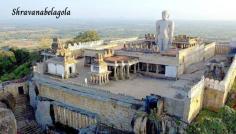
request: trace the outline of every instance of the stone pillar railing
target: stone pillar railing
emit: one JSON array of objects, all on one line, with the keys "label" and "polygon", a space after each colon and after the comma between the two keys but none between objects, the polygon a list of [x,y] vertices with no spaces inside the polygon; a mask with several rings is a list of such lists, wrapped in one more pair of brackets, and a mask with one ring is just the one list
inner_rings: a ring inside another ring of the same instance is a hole
[{"label": "stone pillar railing", "polygon": [[216,45],[215,53],[218,54],[227,54],[228,53],[230,49],[228,45]]},{"label": "stone pillar railing", "polygon": [[53,107],[55,115],[55,121],[58,122],[63,123],[61,124],[67,125],[76,129],[81,128],[85,128],[89,126],[89,125],[93,125],[97,123],[97,119],[94,117],[90,117],[84,114],[82,114],[78,111],[71,110],[66,108],[67,107],[56,106],[58,105],[53,105]]}]

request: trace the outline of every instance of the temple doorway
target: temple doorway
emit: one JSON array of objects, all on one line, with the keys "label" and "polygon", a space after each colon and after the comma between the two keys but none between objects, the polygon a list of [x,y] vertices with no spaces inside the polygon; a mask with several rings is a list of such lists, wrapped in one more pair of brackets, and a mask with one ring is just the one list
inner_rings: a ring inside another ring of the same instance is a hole
[{"label": "temple doorway", "polygon": [[24,94],[24,91],[23,86],[19,86],[21,87],[18,87],[18,92],[20,95]]},{"label": "temple doorway", "polygon": [[72,67],[69,67],[69,73],[72,74]]}]

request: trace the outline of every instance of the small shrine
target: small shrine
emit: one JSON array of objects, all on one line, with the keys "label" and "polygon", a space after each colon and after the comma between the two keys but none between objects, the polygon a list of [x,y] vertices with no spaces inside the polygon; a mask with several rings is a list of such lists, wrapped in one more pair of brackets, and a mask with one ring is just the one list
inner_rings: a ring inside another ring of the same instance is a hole
[{"label": "small shrine", "polygon": [[103,58],[103,54],[97,54],[97,56],[94,63],[91,66],[91,70],[90,81],[92,84],[96,84],[100,85],[107,84],[109,81],[109,77],[110,71],[108,71],[108,67],[106,62],[104,62]]},{"label": "small shrine", "polygon": [[67,49],[63,48],[65,47],[61,47],[57,49],[57,53],[56,54],[57,56],[50,59],[46,61],[47,63],[47,73],[54,75],[58,75],[58,76],[62,77],[62,79],[71,77],[76,74],[76,66],[77,62],[71,54],[71,52]]}]

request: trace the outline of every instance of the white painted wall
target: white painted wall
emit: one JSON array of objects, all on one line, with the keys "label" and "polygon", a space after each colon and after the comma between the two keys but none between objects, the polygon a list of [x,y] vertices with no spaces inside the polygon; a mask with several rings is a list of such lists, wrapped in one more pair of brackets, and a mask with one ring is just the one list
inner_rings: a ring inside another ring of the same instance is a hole
[{"label": "white painted wall", "polygon": [[61,76],[64,75],[64,66],[59,64],[49,63],[48,64],[48,73]]},{"label": "white painted wall", "polygon": [[58,64],[56,66],[56,74],[62,76],[62,73],[64,76],[64,67],[62,65]]},{"label": "white painted wall", "polygon": [[48,63],[48,73],[52,74],[56,74],[56,65],[52,63]]},{"label": "white painted wall", "polygon": [[166,66],[165,73],[166,78],[167,77],[171,77],[175,78],[177,74],[177,70],[176,66]]}]

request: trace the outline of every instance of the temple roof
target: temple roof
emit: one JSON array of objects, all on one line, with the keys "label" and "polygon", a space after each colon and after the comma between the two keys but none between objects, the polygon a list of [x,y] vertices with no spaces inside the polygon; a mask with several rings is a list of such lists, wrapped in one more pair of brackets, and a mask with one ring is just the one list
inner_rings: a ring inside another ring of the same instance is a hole
[{"label": "temple roof", "polygon": [[134,59],[134,58],[127,56],[121,56],[115,55],[117,56],[113,56],[105,58],[104,57],[104,61],[111,63],[118,62],[125,62],[126,63]]},{"label": "temple roof", "polygon": [[64,57],[54,57],[49,59],[45,62],[51,63],[64,64],[65,60],[64,62]]}]

